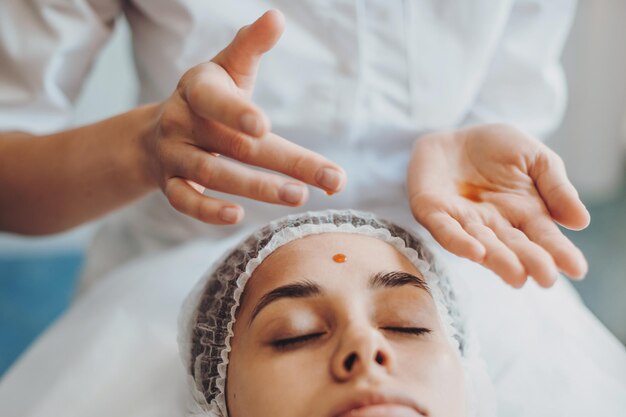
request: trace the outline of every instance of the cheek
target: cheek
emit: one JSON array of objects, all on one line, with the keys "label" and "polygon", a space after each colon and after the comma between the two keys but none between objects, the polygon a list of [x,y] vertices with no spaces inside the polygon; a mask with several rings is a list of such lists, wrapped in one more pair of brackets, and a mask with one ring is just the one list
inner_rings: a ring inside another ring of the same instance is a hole
[{"label": "cheek", "polygon": [[465,417],[466,403],[465,379],[460,357],[453,348],[449,346],[447,342],[439,342],[420,347],[419,351],[415,349],[403,349],[400,354],[399,369],[402,374],[402,378],[410,386],[414,396],[421,399],[427,403],[433,417]]},{"label": "cheek", "polygon": [[228,405],[231,417],[291,417],[305,415],[309,415],[315,404],[315,399],[319,397],[318,392],[330,384],[326,362],[322,357],[322,352],[303,352],[297,353],[262,355],[252,359],[249,355],[246,359],[239,357],[231,362],[237,365],[229,366],[227,387],[228,391]]}]

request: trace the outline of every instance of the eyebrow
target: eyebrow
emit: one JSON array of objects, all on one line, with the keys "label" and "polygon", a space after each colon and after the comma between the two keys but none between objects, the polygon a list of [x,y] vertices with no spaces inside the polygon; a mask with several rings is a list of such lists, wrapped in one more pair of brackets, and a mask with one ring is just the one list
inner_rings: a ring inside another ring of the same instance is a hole
[{"label": "eyebrow", "polygon": [[388,288],[401,287],[399,286],[410,285],[416,287],[425,291],[430,294],[430,291],[424,279],[403,271],[394,271],[390,272],[382,272],[374,274],[370,279],[369,286],[371,289]]},{"label": "eyebrow", "polygon": [[264,308],[271,303],[283,298],[307,298],[322,295],[324,290],[317,284],[307,280],[295,283],[276,288],[263,296],[254,309],[248,324],[250,325],[253,320],[260,312]]},{"label": "eyebrow", "polygon": [[[248,323],[249,326],[263,308],[276,301],[287,298],[308,298],[323,295],[324,293],[323,289],[317,284],[308,280],[298,282],[278,287],[264,295],[254,308]],[[430,290],[423,279],[409,273],[400,271],[394,271],[390,272],[380,272],[372,275],[369,281],[369,289],[375,289],[392,288],[410,285],[423,290],[430,294]]]}]

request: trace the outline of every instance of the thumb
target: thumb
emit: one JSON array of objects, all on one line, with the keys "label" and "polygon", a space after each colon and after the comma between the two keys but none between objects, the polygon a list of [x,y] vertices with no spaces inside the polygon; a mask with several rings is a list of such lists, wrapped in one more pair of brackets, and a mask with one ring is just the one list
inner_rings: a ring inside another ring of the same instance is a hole
[{"label": "thumb", "polygon": [[585,207],[581,201],[575,188],[569,180],[566,173],[564,164],[560,157],[550,150],[544,148],[542,153],[541,150],[536,156],[534,162],[531,166],[530,175],[534,181],[540,194],[546,205],[553,219],[565,227],[575,230],[581,230],[588,226],[590,219],[589,214]]},{"label": "thumb", "polygon": [[246,90],[252,90],[261,56],[275,45],[284,31],[284,15],[277,10],[269,10],[252,24],[241,28],[231,43],[211,60],[224,68],[239,87]]}]

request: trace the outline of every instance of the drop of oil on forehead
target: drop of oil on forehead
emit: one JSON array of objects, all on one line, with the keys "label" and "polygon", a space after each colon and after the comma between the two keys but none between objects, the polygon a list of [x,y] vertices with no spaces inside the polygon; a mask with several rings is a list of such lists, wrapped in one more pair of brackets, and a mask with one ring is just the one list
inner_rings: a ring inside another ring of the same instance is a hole
[{"label": "drop of oil on forehead", "polygon": [[343,263],[347,261],[347,257],[345,254],[341,253],[337,253],[331,258],[337,263]]}]

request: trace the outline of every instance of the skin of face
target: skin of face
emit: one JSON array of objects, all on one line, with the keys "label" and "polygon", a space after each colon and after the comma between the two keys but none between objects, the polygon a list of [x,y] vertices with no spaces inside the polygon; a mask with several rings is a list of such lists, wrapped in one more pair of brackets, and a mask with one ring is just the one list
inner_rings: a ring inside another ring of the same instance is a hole
[{"label": "skin of face", "polygon": [[[429,293],[416,285],[400,282],[372,285],[372,276],[392,272],[396,277],[406,273],[422,278],[421,273],[391,245],[372,237],[343,233],[324,233],[292,241],[273,252],[255,271],[246,286],[235,324],[228,368],[226,394],[230,417],[412,417],[424,415],[432,417],[458,417],[466,415],[464,377],[459,353],[447,340],[434,303]],[[288,291],[268,302],[266,294],[294,284],[300,289],[297,296]],[[339,253],[346,255],[345,263],[335,262],[332,257]]]}]

